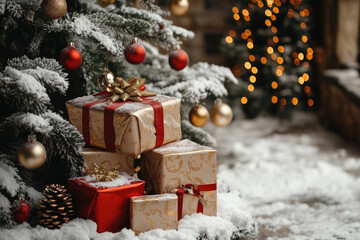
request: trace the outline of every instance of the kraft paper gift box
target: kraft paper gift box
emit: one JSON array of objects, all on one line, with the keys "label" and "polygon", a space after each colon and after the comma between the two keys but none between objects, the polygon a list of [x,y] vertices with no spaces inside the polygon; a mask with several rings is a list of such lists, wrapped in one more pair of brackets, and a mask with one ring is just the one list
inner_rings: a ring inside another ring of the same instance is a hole
[{"label": "kraft paper gift box", "polygon": [[107,231],[112,232],[119,232],[124,228],[130,226],[130,198],[134,196],[139,196],[143,194],[145,182],[130,176],[124,173],[112,181],[106,182],[97,182],[95,177],[88,176],[84,177],[68,179],[68,190],[73,196],[76,214],[80,218],[90,219],[97,223],[97,230],[99,233]]},{"label": "kraft paper gift box", "polygon": [[[181,216],[187,215],[198,212],[202,212],[206,215],[217,215],[216,169],[217,165],[216,160],[216,150],[205,146],[200,145],[189,140],[183,140],[181,141],[173,142],[154,149],[142,155],[141,166],[143,177],[146,181],[150,181],[154,192],[158,194],[163,193],[174,193],[177,189],[183,185],[188,185],[195,188],[195,193],[198,189],[201,196],[195,196],[188,194],[183,194],[183,206]],[[207,204],[200,204],[200,197],[202,196],[202,202]]]},{"label": "kraft paper gift box", "polygon": [[176,229],[178,224],[178,198],[176,194],[160,194],[156,195],[147,195],[132,197],[130,207],[130,222],[131,228],[136,234],[154,229]]},{"label": "kraft paper gift box", "polygon": [[87,174],[94,169],[94,163],[99,167],[103,165],[105,166],[105,169],[110,170],[115,167],[121,172],[125,172],[131,175],[134,170],[134,159],[132,156],[119,153],[116,152],[112,152],[94,148],[84,148],[81,154],[83,155],[85,162],[85,170]]},{"label": "kraft paper gift box", "polygon": [[181,100],[177,98],[160,95],[144,98],[143,102],[135,102],[131,101],[107,103],[107,99],[111,94],[98,93],[97,94],[78,98],[71,100],[66,103],[70,121],[82,134],[86,144],[112,151],[116,151],[128,155],[135,156],[149,150],[181,138],[181,127],[180,108]]}]

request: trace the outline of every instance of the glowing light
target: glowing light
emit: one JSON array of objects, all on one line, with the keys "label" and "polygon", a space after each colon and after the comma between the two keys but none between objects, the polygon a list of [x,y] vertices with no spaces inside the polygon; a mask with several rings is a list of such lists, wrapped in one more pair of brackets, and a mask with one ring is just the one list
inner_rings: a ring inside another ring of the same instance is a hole
[{"label": "glowing light", "polygon": [[274,36],[273,38],[273,42],[276,43],[278,43],[279,39],[277,36]]},{"label": "glowing light", "polygon": [[227,43],[232,43],[233,42],[233,38],[231,36],[227,36],[225,39]]},{"label": "glowing light", "polygon": [[274,81],[271,83],[271,87],[274,89],[276,89],[278,87],[278,83]]},{"label": "glowing light", "polygon": [[235,30],[231,30],[230,29],[229,34],[231,37],[235,37],[236,35],[236,31]]},{"label": "glowing light", "polygon": [[287,100],[283,98],[280,100],[280,104],[283,106],[285,106],[287,101],[285,101]]},{"label": "glowing light", "polygon": [[297,58],[298,54],[297,52],[293,52],[292,55],[293,58]]},{"label": "glowing light", "polygon": [[239,20],[240,18],[239,14],[234,14],[233,17],[235,20]]},{"label": "glowing light", "polygon": [[300,63],[300,61],[297,57],[294,61],[294,64],[298,66]]},{"label": "glowing light", "polygon": [[244,66],[245,66],[246,69],[250,69],[251,67],[251,63],[249,62],[245,62]]},{"label": "glowing light", "polygon": [[300,25],[301,28],[304,29],[306,28],[306,23],[302,22]]},{"label": "glowing light", "polygon": [[242,33],[241,36],[243,39],[247,39],[248,37],[249,36],[244,33]]},{"label": "glowing light", "polygon": [[248,29],[247,28],[244,32],[247,36],[251,36],[251,31]]},{"label": "glowing light", "polygon": [[308,40],[308,37],[304,35],[302,36],[302,40],[305,44]]},{"label": "glowing light", "polygon": [[308,99],[308,101],[307,102],[309,107],[312,107],[314,105],[314,101],[312,99]]},{"label": "glowing light", "polygon": [[273,54],[274,51],[272,47],[268,47],[267,50],[268,54]]},{"label": "glowing light", "polygon": [[307,81],[309,80],[309,75],[306,73],[304,73],[303,76],[304,80]]},{"label": "glowing light", "polygon": [[254,91],[255,88],[254,87],[252,84],[249,84],[248,89],[250,92]]},{"label": "glowing light", "polygon": [[292,103],[293,105],[297,105],[298,104],[298,100],[295,96],[293,99],[292,97]]},{"label": "glowing light", "polygon": [[309,86],[305,86],[304,89],[305,93],[308,94],[310,93],[310,87]]},{"label": "glowing light", "polygon": [[279,52],[282,53],[284,52],[284,47],[283,46],[279,46],[278,49]]},{"label": "glowing light", "polygon": [[282,71],[279,69],[276,70],[276,74],[278,77],[282,76]]},{"label": "glowing light", "polygon": [[249,60],[253,62],[254,60],[255,62],[255,56],[254,55],[250,55],[249,58]]},{"label": "glowing light", "polygon": [[273,33],[277,33],[277,28],[276,27],[272,27],[271,30]]},{"label": "glowing light", "polygon": [[276,16],[274,15],[272,15],[270,19],[273,21],[275,21],[276,20]]},{"label": "glowing light", "polygon": [[304,84],[305,81],[303,77],[299,77],[298,80],[299,84],[302,84],[300,85]]},{"label": "glowing light", "polygon": [[249,16],[249,11],[247,9],[243,9],[242,12],[243,15],[245,16]]},{"label": "glowing light", "polygon": [[312,60],[313,59],[313,55],[309,54],[307,54],[306,57],[308,60]]},{"label": "glowing light", "polygon": [[279,8],[278,7],[274,7],[273,10],[274,13],[278,14],[279,12]]},{"label": "glowing light", "polygon": [[251,71],[252,71],[253,74],[257,74],[258,73],[258,69],[256,67],[252,67]]},{"label": "glowing light", "polygon": [[253,75],[251,75],[249,79],[251,83],[255,83],[256,81],[256,77]]},{"label": "glowing light", "polygon": [[283,64],[284,61],[282,57],[278,57],[277,60],[278,65],[279,64]]},{"label": "glowing light", "polygon": [[261,58],[261,63],[264,64],[268,63],[267,62],[267,59],[264,57]]},{"label": "glowing light", "polygon": [[313,49],[312,48],[308,48],[307,51],[308,54],[313,54]]},{"label": "glowing light", "polygon": [[262,8],[264,6],[263,2],[259,1],[257,2],[259,7]]},{"label": "glowing light", "polygon": [[304,9],[303,11],[305,15],[305,16],[309,16],[310,14],[309,10],[308,9]]},{"label": "glowing light", "polygon": [[242,97],[241,99],[241,103],[244,104],[245,104],[249,101],[248,100],[246,97]]},{"label": "glowing light", "polygon": [[248,42],[247,45],[248,48],[251,49],[255,46],[254,45],[252,42]]},{"label": "glowing light", "polygon": [[244,16],[244,20],[246,21],[250,21],[250,16]]},{"label": "glowing light", "polygon": [[304,54],[303,53],[299,53],[298,55],[298,59],[301,60],[305,59],[304,58]]},{"label": "glowing light", "polygon": [[271,100],[273,104],[274,102],[274,104],[277,103],[278,99],[276,96],[272,96]]},{"label": "glowing light", "polygon": [[268,19],[265,20],[265,25],[269,27],[270,25],[271,27],[271,21]]},{"label": "glowing light", "polygon": [[269,17],[273,14],[272,13],[268,8],[265,12],[265,14],[268,18]]},{"label": "glowing light", "polygon": [[277,56],[274,52],[271,56],[271,59],[275,61],[277,58]]},{"label": "glowing light", "polygon": [[237,7],[233,7],[232,10],[233,13],[235,14],[239,13],[239,9]]}]

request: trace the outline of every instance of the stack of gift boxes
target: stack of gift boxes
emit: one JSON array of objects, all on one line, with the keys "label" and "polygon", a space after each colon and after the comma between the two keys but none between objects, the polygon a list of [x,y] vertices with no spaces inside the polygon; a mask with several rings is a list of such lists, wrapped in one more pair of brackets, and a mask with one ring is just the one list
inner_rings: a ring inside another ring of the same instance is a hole
[{"label": "stack of gift boxes", "polygon": [[[217,210],[216,205],[217,198],[216,183],[216,150],[195,143],[189,140],[181,140],[180,99],[161,95],[143,98],[141,102],[127,101],[108,103],[109,94],[103,92],[95,95],[77,98],[66,103],[70,121],[82,134],[87,147],[83,151],[87,173],[94,172],[94,167],[102,166],[109,169],[116,167],[121,173],[119,177],[107,182],[102,182],[98,178],[89,176],[69,179],[68,187],[74,198],[77,216],[95,221],[98,227],[98,232],[117,232],[126,227],[131,228],[134,232],[138,233],[158,228],[165,229],[176,229],[179,221],[182,217],[195,213],[202,213],[208,215],[216,215]],[[137,174],[142,180],[133,177],[134,169],[140,166],[142,170]]]}]

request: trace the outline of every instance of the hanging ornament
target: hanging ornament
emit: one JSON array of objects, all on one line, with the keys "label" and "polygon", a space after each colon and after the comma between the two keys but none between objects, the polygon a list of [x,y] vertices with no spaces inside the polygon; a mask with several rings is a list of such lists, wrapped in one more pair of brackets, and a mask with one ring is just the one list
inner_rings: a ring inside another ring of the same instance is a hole
[{"label": "hanging ornament", "polygon": [[208,110],[203,106],[199,104],[196,104],[191,110],[189,114],[189,120],[191,124],[197,127],[202,127],[207,123],[209,115]]},{"label": "hanging ornament", "polygon": [[189,7],[189,3],[188,0],[171,0],[170,3],[170,11],[173,15],[180,16],[184,15],[188,11]]},{"label": "hanging ornament", "polygon": [[67,192],[67,189],[63,186],[59,184],[52,184],[45,187],[43,194],[45,198],[39,200],[40,208],[38,212],[38,220],[39,224],[50,229],[57,229],[61,228],[63,224],[67,223],[75,217],[75,213],[71,194]]},{"label": "hanging ornament", "polygon": [[67,10],[67,5],[66,0],[43,0],[41,5],[44,15],[51,19],[56,19],[60,18],[64,16]]},{"label": "hanging ornament", "polygon": [[97,84],[100,90],[101,89],[103,91],[107,90],[107,86],[114,83],[115,79],[115,77],[113,73],[106,67],[105,66],[104,70],[97,80]]},{"label": "hanging ornament", "polygon": [[21,193],[18,197],[18,200],[15,200],[12,205],[12,211],[14,220],[18,223],[21,223],[26,222],[30,219],[31,215],[32,206],[31,206],[30,202],[29,202],[25,200],[25,196],[22,194]]},{"label": "hanging ornament", "polygon": [[60,52],[60,63],[65,69],[70,70],[75,70],[79,68],[82,62],[82,58],[81,54],[78,49],[75,48],[73,42],[70,42],[69,45]]},{"label": "hanging ornament", "polygon": [[222,101],[217,101],[210,111],[210,118],[212,122],[215,126],[222,127],[229,125],[231,123],[233,116],[232,110],[229,105],[226,104],[221,102]]},{"label": "hanging ornament", "polygon": [[99,0],[97,1],[98,5],[99,5],[104,8],[111,4],[112,4],[116,1],[114,0]]},{"label": "hanging ornament", "polygon": [[139,64],[143,62],[145,58],[146,54],[146,51],[144,47],[139,43],[138,42],[137,38],[136,37],[131,41],[133,42],[126,47],[124,52],[126,60],[130,63],[133,64]]},{"label": "hanging ornament", "polygon": [[29,169],[36,169],[40,167],[44,164],[46,157],[46,152],[45,148],[40,142],[36,141],[36,136],[34,135],[29,135],[28,140],[28,141],[21,146],[20,147],[18,151],[18,159],[21,165],[26,168]]},{"label": "hanging ornament", "polygon": [[173,51],[169,54],[169,63],[172,69],[179,71],[183,69],[187,66],[188,62],[188,57],[187,53],[178,46],[178,49]]}]

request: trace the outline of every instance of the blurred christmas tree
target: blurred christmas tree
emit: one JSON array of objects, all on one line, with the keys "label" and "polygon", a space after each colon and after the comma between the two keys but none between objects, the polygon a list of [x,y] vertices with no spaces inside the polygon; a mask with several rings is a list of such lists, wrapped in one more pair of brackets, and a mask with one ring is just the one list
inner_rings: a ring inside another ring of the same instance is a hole
[{"label": "blurred christmas tree", "polygon": [[310,33],[311,25],[309,4],[303,0],[245,0],[232,8],[233,18],[236,24],[226,37],[223,49],[227,56],[228,65],[232,68],[233,73],[242,80],[238,87],[231,93],[231,97],[239,97],[247,117],[256,117],[260,111],[265,110],[271,113],[279,113],[283,115],[288,115],[290,109],[295,107],[306,108],[312,108],[314,104],[311,87],[313,50],[310,44]]}]

